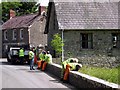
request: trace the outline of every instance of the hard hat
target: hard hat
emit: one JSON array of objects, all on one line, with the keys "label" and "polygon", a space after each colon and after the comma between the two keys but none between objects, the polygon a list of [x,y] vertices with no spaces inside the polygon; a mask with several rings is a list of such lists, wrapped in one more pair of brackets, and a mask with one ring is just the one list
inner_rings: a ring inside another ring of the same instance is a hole
[{"label": "hard hat", "polygon": [[71,58],[73,61],[74,62],[78,63],[78,59],[76,58]]},{"label": "hard hat", "polygon": [[41,44],[39,44],[39,47],[45,47]]}]

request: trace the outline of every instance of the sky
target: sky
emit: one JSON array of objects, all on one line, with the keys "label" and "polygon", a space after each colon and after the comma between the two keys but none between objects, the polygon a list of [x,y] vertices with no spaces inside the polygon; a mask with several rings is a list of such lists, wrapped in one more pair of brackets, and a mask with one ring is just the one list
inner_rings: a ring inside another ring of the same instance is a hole
[{"label": "sky", "polygon": [[48,6],[48,4],[49,0],[39,0],[38,2],[42,3],[41,4],[41,6]]}]

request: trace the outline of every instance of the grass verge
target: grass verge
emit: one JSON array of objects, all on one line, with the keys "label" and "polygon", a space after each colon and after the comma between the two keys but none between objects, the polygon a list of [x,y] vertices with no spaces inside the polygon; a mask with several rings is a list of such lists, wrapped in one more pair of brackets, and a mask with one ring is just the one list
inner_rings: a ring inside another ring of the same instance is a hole
[{"label": "grass verge", "polygon": [[110,69],[111,68],[105,68],[93,67],[83,66],[79,71],[79,72],[90,75],[90,76],[94,76],[101,79],[114,83],[119,84],[120,86],[120,65],[119,67]]}]

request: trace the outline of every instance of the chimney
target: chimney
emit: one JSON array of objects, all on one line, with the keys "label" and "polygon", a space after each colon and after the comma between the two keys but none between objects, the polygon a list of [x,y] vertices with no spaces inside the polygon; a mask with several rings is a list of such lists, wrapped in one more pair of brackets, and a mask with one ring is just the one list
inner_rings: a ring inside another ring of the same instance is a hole
[{"label": "chimney", "polygon": [[15,17],[16,14],[14,10],[10,9],[10,19],[14,17]]},{"label": "chimney", "polygon": [[45,11],[46,12],[47,11],[46,6],[39,6],[39,14],[40,16],[42,12]]}]

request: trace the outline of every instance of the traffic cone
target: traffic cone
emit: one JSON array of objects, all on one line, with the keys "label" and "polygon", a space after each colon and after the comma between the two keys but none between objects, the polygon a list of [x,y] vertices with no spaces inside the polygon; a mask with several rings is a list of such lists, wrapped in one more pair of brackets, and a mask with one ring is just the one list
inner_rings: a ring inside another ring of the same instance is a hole
[{"label": "traffic cone", "polygon": [[66,65],[66,67],[63,80],[67,81],[69,76],[70,69],[70,65]]},{"label": "traffic cone", "polygon": [[42,71],[44,71],[47,65],[47,62],[44,62],[42,67]]}]

